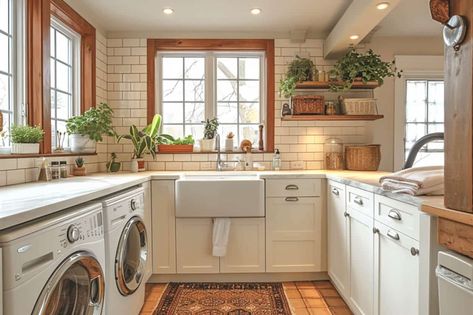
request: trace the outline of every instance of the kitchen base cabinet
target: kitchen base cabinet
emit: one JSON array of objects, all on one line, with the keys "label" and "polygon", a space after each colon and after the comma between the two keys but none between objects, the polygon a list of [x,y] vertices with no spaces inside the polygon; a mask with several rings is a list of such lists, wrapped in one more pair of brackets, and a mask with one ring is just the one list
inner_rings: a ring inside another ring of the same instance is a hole
[{"label": "kitchen base cabinet", "polygon": [[323,219],[323,211],[320,198],[316,197],[286,197],[276,198],[266,198],[266,271],[269,272],[313,272],[324,271],[326,258],[324,252],[322,225]]},{"label": "kitchen base cabinet", "polygon": [[176,237],[175,215],[174,186],[174,180],[154,180],[151,185],[152,197],[152,230],[153,240],[152,244],[153,248],[153,274],[176,274]]},{"label": "kitchen base cabinet", "polygon": [[348,258],[348,254],[347,219],[345,215],[345,185],[332,181],[328,181],[327,188],[327,207],[328,229],[328,274],[332,281],[339,291],[347,292],[349,287],[348,278],[349,271]]},{"label": "kitchen base cabinet", "polygon": [[150,182],[146,182],[142,184],[144,191],[144,223],[145,223],[148,246],[147,263],[146,261],[145,276],[144,278],[146,282],[152,274],[153,260],[153,248],[152,225],[153,227],[152,220],[152,207],[151,190],[151,186]]}]

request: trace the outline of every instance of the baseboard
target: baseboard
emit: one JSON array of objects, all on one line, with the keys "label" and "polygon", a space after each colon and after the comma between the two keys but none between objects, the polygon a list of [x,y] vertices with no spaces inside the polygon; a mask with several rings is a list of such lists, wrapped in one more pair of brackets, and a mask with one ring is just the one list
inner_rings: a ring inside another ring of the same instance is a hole
[{"label": "baseboard", "polygon": [[153,274],[147,283],[157,283],[180,282],[276,282],[299,281],[306,281],[329,280],[329,278],[326,272],[319,272],[315,273],[267,273],[245,274],[177,274],[163,275]]}]

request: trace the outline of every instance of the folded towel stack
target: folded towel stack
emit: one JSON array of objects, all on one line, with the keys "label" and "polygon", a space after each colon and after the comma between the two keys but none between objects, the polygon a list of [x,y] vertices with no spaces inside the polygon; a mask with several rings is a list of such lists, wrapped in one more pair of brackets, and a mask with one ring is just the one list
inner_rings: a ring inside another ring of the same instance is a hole
[{"label": "folded towel stack", "polygon": [[427,166],[425,167],[416,167],[407,169],[394,173],[391,175],[381,177],[379,181],[383,190],[395,193],[403,193],[415,196],[424,195],[444,195],[444,170],[443,166]]}]

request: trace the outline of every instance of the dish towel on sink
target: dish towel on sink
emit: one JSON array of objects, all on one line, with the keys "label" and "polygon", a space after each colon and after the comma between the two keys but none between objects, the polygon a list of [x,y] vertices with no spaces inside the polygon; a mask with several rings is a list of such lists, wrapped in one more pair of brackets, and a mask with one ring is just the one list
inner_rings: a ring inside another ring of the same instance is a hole
[{"label": "dish towel on sink", "polygon": [[213,249],[212,255],[218,257],[224,257],[226,254],[229,236],[230,231],[231,221],[229,218],[213,218]]},{"label": "dish towel on sink", "polygon": [[444,170],[443,166],[426,166],[424,167],[415,167],[399,171],[390,175],[381,177],[379,181],[383,190],[395,193],[403,193],[416,196],[423,195],[444,195]]}]

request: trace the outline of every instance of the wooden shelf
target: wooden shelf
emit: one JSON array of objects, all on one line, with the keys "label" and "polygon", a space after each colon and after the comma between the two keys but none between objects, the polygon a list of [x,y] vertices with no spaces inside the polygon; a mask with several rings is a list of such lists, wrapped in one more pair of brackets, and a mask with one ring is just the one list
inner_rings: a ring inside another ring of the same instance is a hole
[{"label": "wooden shelf", "polygon": [[371,121],[380,119],[384,118],[384,115],[289,115],[281,118],[281,120],[286,121]]},{"label": "wooden shelf", "polygon": [[[341,82],[325,82],[311,81],[307,81],[305,82],[301,82],[296,84],[296,89],[330,89],[330,86],[334,84],[337,85],[343,85],[343,83]],[[375,81],[371,81],[366,83],[360,82],[354,82],[352,85],[351,89],[374,89],[378,87],[379,87],[379,83]]]}]

